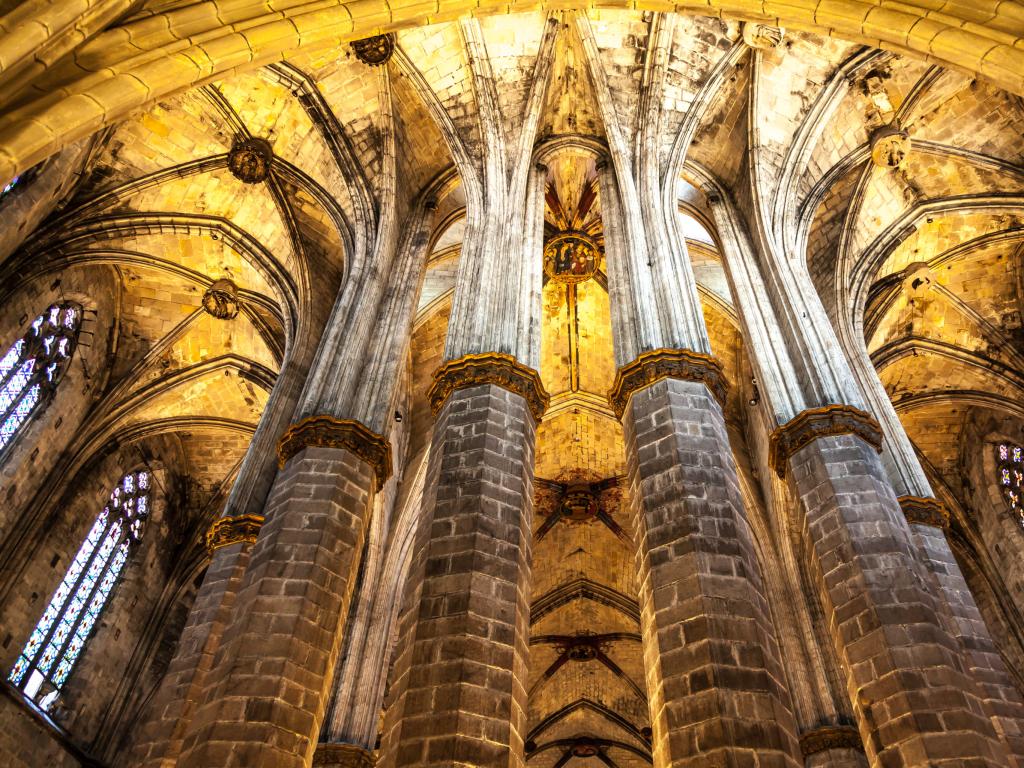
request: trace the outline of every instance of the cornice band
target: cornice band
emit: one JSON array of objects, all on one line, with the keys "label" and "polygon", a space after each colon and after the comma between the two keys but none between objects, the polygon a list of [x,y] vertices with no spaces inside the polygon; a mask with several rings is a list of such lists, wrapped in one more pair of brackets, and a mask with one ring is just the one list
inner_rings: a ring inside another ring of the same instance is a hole
[{"label": "cornice band", "polygon": [[353,744],[321,742],[316,748],[312,763],[313,768],[373,768],[375,763],[372,753],[368,750]]},{"label": "cornice band", "polygon": [[517,362],[514,357],[504,353],[487,353],[469,354],[443,364],[434,374],[434,382],[428,394],[433,412],[437,413],[452,393],[457,390],[484,384],[492,384],[519,395],[525,399],[535,421],[540,422],[549,404],[550,399],[536,370]]},{"label": "cornice band", "polygon": [[824,726],[801,734],[799,741],[804,758],[831,749],[854,749],[864,753],[863,742],[857,729],[851,726]]},{"label": "cornice band", "polygon": [[290,426],[281,436],[277,447],[279,468],[283,468],[290,459],[307,447],[342,448],[349,451],[368,464],[373,471],[377,490],[381,487],[390,475],[392,462],[391,447],[388,441],[359,422],[351,419],[337,419],[324,415],[308,417]]},{"label": "cornice band", "polygon": [[608,395],[609,402],[617,417],[621,419],[632,394],[662,379],[671,378],[704,383],[721,407],[725,408],[728,385],[720,362],[714,356],[683,349],[660,348],[642,353],[632,362],[620,368],[617,372],[613,386]]},{"label": "cornice band", "polygon": [[785,477],[788,462],[797,451],[821,437],[849,434],[856,435],[880,452],[882,440],[882,433],[878,422],[868,413],[852,406],[835,404],[803,411],[785,424],[778,427],[770,434],[769,462],[780,478]]},{"label": "cornice band", "polygon": [[205,542],[208,553],[211,557],[215,550],[241,542],[254,543],[263,524],[264,516],[252,514],[244,514],[237,516],[225,516],[214,521],[205,535]]},{"label": "cornice band", "polygon": [[945,530],[949,527],[949,512],[941,502],[934,498],[904,495],[897,498],[908,523],[928,525]]}]

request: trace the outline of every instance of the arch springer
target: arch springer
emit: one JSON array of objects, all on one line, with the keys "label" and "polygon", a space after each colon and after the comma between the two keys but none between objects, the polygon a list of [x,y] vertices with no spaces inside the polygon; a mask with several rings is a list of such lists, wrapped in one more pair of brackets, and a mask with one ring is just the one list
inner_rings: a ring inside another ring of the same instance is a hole
[{"label": "arch springer", "polygon": [[484,384],[492,384],[519,395],[525,399],[535,421],[539,423],[548,407],[550,400],[537,371],[519,362],[511,355],[504,353],[489,352],[465,355],[445,363],[436,370],[433,377],[434,381],[428,393],[432,411],[436,414],[454,391]]},{"label": "arch springer", "polygon": [[867,412],[849,405],[832,404],[825,406],[804,410],[789,421],[773,430],[769,437],[769,462],[780,478],[785,478],[788,462],[796,452],[821,437],[851,434],[861,438],[880,453],[882,441],[882,430],[876,419]]},{"label": "arch springer", "polygon": [[949,529],[950,513],[942,502],[934,498],[905,495],[896,498],[904,515],[910,524],[921,524],[931,526],[945,530]]},{"label": "arch springer", "polygon": [[371,430],[360,422],[352,419],[339,419],[326,415],[313,415],[305,418],[287,428],[279,440],[277,449],[279,469],[283,469],[289,460],[307,447],[340,448],[347,450],[369,465],[375,477],[375,488],[379,490],[391,474],[392,461],[391,446],[387,439]]},{"label": "arch springer", "polygon": [[241,542],[254,543],[263,524],[265,518],[261,515],[249,514],[221,517],[213,522],[205,535],[205,543],[208,554],[211,558],[215,550]]},{"label": "arch springer", "polygon": [[662,379],[671,378],[704,383],[724,411],[728,387],[720,361],[714,356],[685,349],[659,348],[642,353],[633,361],[618,369],[613,385],[608,394],[608,400],[617,417],[621,420],[632,394]]}]

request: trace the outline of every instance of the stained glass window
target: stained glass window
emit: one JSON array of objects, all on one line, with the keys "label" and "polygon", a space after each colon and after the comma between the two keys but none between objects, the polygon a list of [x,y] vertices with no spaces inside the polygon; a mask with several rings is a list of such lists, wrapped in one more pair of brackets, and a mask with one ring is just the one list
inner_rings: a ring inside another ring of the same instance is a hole
[{"label": "stained glass window", "polygon": [[53,304],[33,321],[25,335],[10,348],[0,361],[0,454],[9,447],[22,427],[37,408],[51,398],[72,357],[77,343],[82,311],[76,304]]},{"label": "stained glass window", "polygon": [[133,545],[140,539],[149,510],[150,474],[144,470],[126,474],[113,490],[107,504],[97,518],[7,678],[45,710],[52,705],[74,666],[117,581]]},{"label": "stained glass window", "polygon": [[1006,443],[998,444],[997,453],[997,480],[1012,512],[1020,524],[1024,527],[1024,455],[1024,451],[1020,446]]}]

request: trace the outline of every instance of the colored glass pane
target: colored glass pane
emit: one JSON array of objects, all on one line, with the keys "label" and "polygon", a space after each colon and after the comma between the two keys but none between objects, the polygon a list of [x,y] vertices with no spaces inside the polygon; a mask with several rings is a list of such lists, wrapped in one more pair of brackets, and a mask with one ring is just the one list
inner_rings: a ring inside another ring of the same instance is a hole
[{"label": "colored glass pane", "polygon": [[130,553],[130,548],[141,532],[148,508],[149,472],[139,471],[124,476],[111,493],[108,503],[99,514],[9,674],[8,679],[44,707],[52,705],[57,693],[69,677],[110,597]]},{"label": "colored glass pane", "polygon": [[1024,527],[1024,481],[1024,453],[1021,446],[1003,443],[997,446],[997,481],[1001,488],[1005,499],[1010,509],[1020,524]]}]

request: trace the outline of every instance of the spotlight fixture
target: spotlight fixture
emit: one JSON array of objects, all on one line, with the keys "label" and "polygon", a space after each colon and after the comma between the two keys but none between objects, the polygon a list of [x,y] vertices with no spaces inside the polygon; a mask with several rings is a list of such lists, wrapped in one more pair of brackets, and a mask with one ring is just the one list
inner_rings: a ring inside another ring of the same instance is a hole
[{"label": "spotlight fixture", "polygon": [[395,410],[394,415],[394,421],[397,423],[401,423],[403,420],[403,416],[401,412],[397,410]]}]

